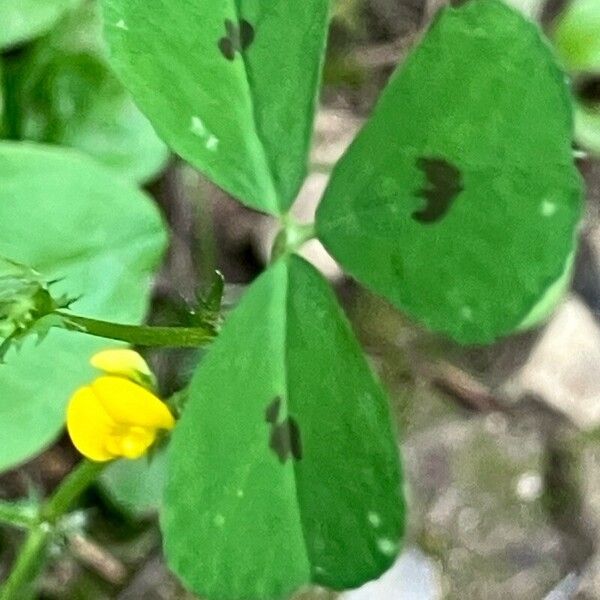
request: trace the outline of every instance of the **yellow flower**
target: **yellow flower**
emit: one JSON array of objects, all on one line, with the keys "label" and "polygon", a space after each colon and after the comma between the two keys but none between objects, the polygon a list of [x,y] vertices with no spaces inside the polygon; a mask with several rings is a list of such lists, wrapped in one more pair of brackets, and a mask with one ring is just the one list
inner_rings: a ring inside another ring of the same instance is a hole
[{"label": "yellow flower", "polygon": [[120,348],[116,349],[110,349],[98,352],[90,360],[91,365],[107,374],[121,376],[136,382],[140,383],[146,387],[154,382],[154,377],[148,365],[141,355],[133,350],[125,348]]},{"label": "yellow flower", "polygon": [[[140,373],[148,377],[152,375],[142,358],[133,351],[108,351],[92,357],[92,364],[105,370],[108,374],[99,377],[90,384],[77,390],[70,400],[67,412],[67,428],[74,445],[83,455],[92,460],[100,462],[122,457],[133,459],[142,456],[155,441],[160,430],[169,430],[174,427],[175,421],[167,406],[148,389],[122,375],[129,375],[137,380]],[[119,356],[124,359],[121,363],[117,360]]]}]

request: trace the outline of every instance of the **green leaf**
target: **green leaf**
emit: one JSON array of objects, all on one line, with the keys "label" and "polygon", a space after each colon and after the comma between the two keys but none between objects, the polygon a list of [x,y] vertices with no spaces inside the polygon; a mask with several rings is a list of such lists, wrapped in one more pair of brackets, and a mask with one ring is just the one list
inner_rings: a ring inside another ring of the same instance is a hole
[{"label": "green leaf", "polygon": [[277,262],[255,282],[225,324],[221,334],[196,372],[184,414],[172,437],[169,452],[169,470],[162,521],[168,560],[173,569],[193,591],[217,599],[265,600],[282,597],[311,582],[338,589],[357,586],[377,576],[393,562],[404,527],[404,507],[398,461],[385,394],[372,375],[357,342],[326,281],[305,261],[294,256]]},{"label": "green leaf", "polygon": [[82,0],[0,0],[0,22],[2,26],[0,30],[0,50],[17,45],[44,34],[51,29],[58,20],[71,8],[76,6]]},{"label": "green leaf", "polygon": [[573,251],[582,202],[581,182],[571,154],[572,125],[571,104],[564,78],[535,26],[497,0],[472,0],[460,8],[444,8],[425,38],[392,79],[371,118],[334,171],[317,216],[317,234],[326,247],[348,272],[422,324],[464,343],[489,342],[516,329],[550,286],[560,278]]},{"label": "green leaf", "polygon": [[5,91],[5,81],[4,66],[3,62],[0,56],[0,138],[4,137],[8,129],[7,124],[6,104]]},{"label": "green leaf", "polygon": [[575,128],[577,141],[581,146],[595,155],[600,156],[600,106],[596,108],[588,107],[578,103],[575,110]]},{"label": "green leaf", "polygon": [[[33,268],[55,283],[52,287],[53,293],[79,299],[72,304],[73,311],[91,317],[131,323],[140,322],[146,311],[152,275],[165,247],[165,232],[158,211],[146,196],[89,159],[74,152],[33,145],[3,142],[0,146],[0,255]],[[18,352],[11,351],[6,358],[7,365],[0,366],[0,437],[3,443],[0,455],[0,470],[4,470],[36,454],[56,437],[64,423],[66,401],[74,390],[91,379],[95,373],[88,364],[89,357],[98,349],[116,346],[113,342],[53,328],[38,346],[29,338]]]},{"label": "green leaf", "polygon": [[576,255],[575,250],[567,259],[562,275],[550,286],[546,290],[544,294],[538,302],[524,319],[520,323],[516,331],[523,331],[540,325],[549,319],[559,305],[568,293],[572,281]]},{"label": "green leaf", "polygon": [[305,176],[328,17],[329,0],[307,0],[291,3],[287,0],[150,0],[103,0],[106,37],[112,49],[114,66],[140,106],[169,145],[221,187],[251,207],[274,214],[284,212],[293,201]]},{"label": "green leaf", "polygon": [[66,18],[46,39],[40,41],[19,66],[19,73],[14,79],[18,88],[16,92],[21,122],[20,133],[26,139],[78,148],[98,159],[119,174],[139,182],[147,181],[165,166],[168,156],[167,148],[157,135],[149,122],[135,106],[130,96],[110,69],[105,54],[99,4],[87,3]]},{"label": "green leaf", "polygon": [[142,518],[157,512],[161,505],[166,475],[166,453],[161,450],[154,454],[151,459],[144,457],[137,460],[121,460],[113,462],[101,475],[100,482],[102,488],[109,498],[127,513],[136,518]]},{"label": "green leaf", "polygon": [[556,22],[553,33],[553,40],[558,53],[567,69],[576,72],[595,72],[600,73],[600,3],[596,0],[573,0],[568,3],[566,8]]}]

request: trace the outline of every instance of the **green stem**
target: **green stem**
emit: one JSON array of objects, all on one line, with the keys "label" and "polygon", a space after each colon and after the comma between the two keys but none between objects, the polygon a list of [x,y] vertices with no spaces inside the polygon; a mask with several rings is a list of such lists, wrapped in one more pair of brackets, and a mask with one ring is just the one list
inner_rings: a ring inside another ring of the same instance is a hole
[{"label": "green stem", "polygon": [[41,556],[45,553],[51,538],[52,528],[47,524],[39,524],[29,532],[26,540],[20,551],[19,555],[8,579],[4,585],[0,590],[0,600],[23,600],[31,596],[31,590],[32,584],[39,574],[43,564]]},{"label": "green stem", "polygon": [[77,499],[95,480],[108,463],[95,463],[84,459],[72,473],[65,478],[56,491],[42,508],[39,519],[30,530],[26,540],[21,549],[8,579],[0,591],[0,600],[22,600],[29,596],[29,590],[37,577],[44,563],[44,556],[55,532],[56,524],[66,513]]},{"label": "green stem", "polygon": [[64,326],[69,330],[82,332],[94,336],[126,342],[133,345],[145,347],[199,347],[210,343],[217,335],[211,327],[160,327],[127,325],[83,317],[58,310],[57,314],[64,318]]},{"label": "green stem", "polygon": [[303,245],[310,240],[316,237],[315,223],[302,224],[296,223],[289,216],[282,222],[283,227],[278,234],[274,242],[272,250],[271,261],[274,262],[283,255],[295,252]]},{"label": "green stem", "polygon": [[29,529],[36,524],[38,517],[38,507],[32,503],[6,502],[0,502],[0,523],[2,524],[25,529]]},{"label": "green stem", "polygon": [[55,525],[58,520],[66,513],[77,498],[93,483],[108,464],[104,462],[100,463],[87,460],[83,460],[61,483],[53,495],[46,503],[42,509],[41,514],[42,521]]}]

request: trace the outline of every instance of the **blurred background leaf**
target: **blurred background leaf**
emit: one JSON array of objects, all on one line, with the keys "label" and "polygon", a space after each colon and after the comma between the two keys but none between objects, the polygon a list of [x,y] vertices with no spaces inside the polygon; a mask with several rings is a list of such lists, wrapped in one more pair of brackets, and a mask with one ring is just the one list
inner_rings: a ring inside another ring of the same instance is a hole
[{"label": "blurred background leaf", "polygon": [[600,2],[596,0],[571,0],[564,11],[555,24],[553,38],[558,52],[561,57],[566,68],[572,72],[593,72],[600,73]]},{"label": "blurred background leaf", "polygon": [[333,5],[332,15],[332,19],[343,25],[347,28],[355,31],[359,29],[361,25],[361,11],[363,7],[363,3],[362,0],[336,0]]},{"label": "blurred background leaf", "polygon": [[71,8],[75,7],[82,0],[0,0],[0,48],[2,50],[24,43],[49,31],[60,18]]},{"label": "blurred background leaf", "polygon": [[150,123],[135,106],[129,94],[115,76],[108,64],[102,34],[102,24],[98,2],[88,0],[76,10],[69,13],[48,36],[41,39],[10,62],[10,71],[6,78],[9,100],[12,137],[78,148],[94,157],[120,175],[142,183],[155,177],[165,167],[169,154],[167,147],[158,137]]},{"label": "blurred background leaf", "polygon": [[552,28],[552,38],[559,57],[573,80],[573,92],[575,108],[575,132],[576,140],[581,147],[593,154],[600,155],[600,2],[596,0],[573,0],[566,4],[565,8],[556,19]]},{"label": "blurred background leaf", "polygon": [[578,142],[585,148],[596,155],[600,156],[600,106],[595,109],[582,106],[576,106],[575,120],[576,134]]},{"label": "blurred background leaf", "polygon": [[166,479],[166,456],[165,449],[161,448],[149,457],[144,457],[135,461],[125,460],[116,461],[105,470],[100,479],[100,485],[111,501],[127,514],[135,518],[141,518],[150,516],[157,512],[162,502],[163,491]]},{"label": "blurred background leaf", "polygon": [[[0,254],[39,271],[48,280],[56,281],[53,288],[57,295],[79,298],[73,305],[74,310],[87,316],[129,323],[141,322],[146,313],[152,279],[165,247],[166,235],[162,220],[154,204],[134,186],[118,178],[86,156],[71,150],[2,141],[0,150]],[[2,424],[2,451],[0,455],[0,471],[7,469],[39,452],[57,436],[64,424],[66,402],[73,391],[92,377],[94,372],[88,364],[89,357],[98,349],[117,345],[110,341],[53,329],[39,346],[28,340],[19,351],[11,351],[0,369],[0,420]]]}]

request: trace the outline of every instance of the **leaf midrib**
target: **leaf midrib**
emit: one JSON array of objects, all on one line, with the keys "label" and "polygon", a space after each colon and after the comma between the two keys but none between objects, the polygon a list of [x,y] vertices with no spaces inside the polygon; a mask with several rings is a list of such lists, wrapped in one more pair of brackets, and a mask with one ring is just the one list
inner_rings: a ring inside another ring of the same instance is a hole
[{"label": "leaf midrib", "polygon": [[[291,258],[284,259],[285,271],[285,283],[282,294],[283,314],[283,346],[282,351],[284,384],[285,390],[283,406],[285,410],[285,414],[286,418],[290,416],[290,401],[288,380],[289,380],[288,374],[289,368],[288,352],[289,344],[287,343],[288,335],[288,306],[289,295]],[[302,507],[300,501],[298,490],[298,478],[296,461],[290,456],[291,463],[293,484],[294,502],[299,521],[303,544],[304,555],[306,559],[308,581],[312,581],[312,563],[308,548],[307,536],[302,515]]]},{"label": "leaf midrib", "polygon": [[[287,342],[288,337],[289,307],[290,273],[295,256],[290,256],[285,259],[285,285],[283,293],[284,323],[283,327],[284,333],[284,345],[282,354],[283,358],[283,368],[285,387],[285,397],[284,406],[287,418],[290,416],[290,399],[288,382],[289,360],[289,345]],[[293,457],[290,459],[293,473],[293,487],[295,504],[297,511],[304,548],[304,553],[308,567],[308,576],[309,582],[313,582],[313,563],[307,540],[308,536],[303,516],[303,511],[298,491],[298,466],[296,461]]]},{"label": "leaf midrib", "polygon": [[[274,167],[272,158],[262,133],[259,123],[255,100],[253,92],[253,79],[251,75],[251,69],[246,54],[245,50],[241,49],[239,53],[242,61],[244,74],[244,80],[247,90],[248,99],[250,107],[250,113],[252,124],[252,128],[256,136],[262,155],[262,161],[267,168],[269,181],[271,190],[275,204],[275,207],[270,207],[276,215],[281,214],[281,199],[277,184],[276,171]],[[241,9],[241,0],[232,0],[238,26],[243,17]]]}]

